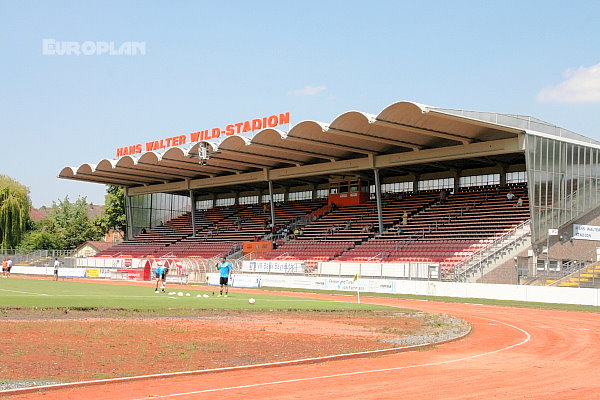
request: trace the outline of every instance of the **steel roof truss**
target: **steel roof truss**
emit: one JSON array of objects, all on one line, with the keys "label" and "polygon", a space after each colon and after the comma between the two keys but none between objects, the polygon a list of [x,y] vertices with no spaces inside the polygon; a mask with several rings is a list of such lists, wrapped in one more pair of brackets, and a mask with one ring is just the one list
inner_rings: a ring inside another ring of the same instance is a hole
[{"label": "steel roof truss", "polygon": [[395,122],[378,119],[371,123],[377,126],[381,126],[390,128],[428,135],[455,141],[464,144],[468,144],[474,142],[474,140],[469,138],[458,135],[448,133],[429,129],[421,128]]},{"label": "steel roof truss", "polygon": [[412,143],[385,138],[369,135],[365,133],[339,129],[329,127],[327,131],[343,136],[364,140],[369,140],[377,142],[394,146],[401,147],[409,148],[415,151],[423,149],[423,147]]}]

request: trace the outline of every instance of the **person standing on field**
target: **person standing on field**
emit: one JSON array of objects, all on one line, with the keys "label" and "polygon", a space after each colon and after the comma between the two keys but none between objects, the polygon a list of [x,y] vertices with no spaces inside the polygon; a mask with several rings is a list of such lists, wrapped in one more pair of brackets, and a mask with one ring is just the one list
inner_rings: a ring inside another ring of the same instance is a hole
[{"label": "person standing on field", "polygon": [[58,272],[60,265],[59,259],[55,258],[54,265],[54,280],[57,281],[58,279]]},{"label": "person standing on field", "polygon": [[159,265],[155,270],[156,285],[155,292],[155,293],[159,293],[159,285],[163,286],[162,287],[162,291],[165,292],[164,279],[165,281],[165,269],[166,269],[164,265]]},{"label": "person standing on field", "polygon": [[166,284],[166,278],[169,272],[169,266],[165,264],[162,276],[162,291],[165,292]]},{"label": "person standing on field", "polygon": [[225,256],[223,256],[220,263],[216,267],[220,272],[220,293],[218,297],[223,297],[223,289],[225,286],[225,293],[224,297],[228,297],[228,281],[230,276],[233,269],[231,263],[227,261]]}]

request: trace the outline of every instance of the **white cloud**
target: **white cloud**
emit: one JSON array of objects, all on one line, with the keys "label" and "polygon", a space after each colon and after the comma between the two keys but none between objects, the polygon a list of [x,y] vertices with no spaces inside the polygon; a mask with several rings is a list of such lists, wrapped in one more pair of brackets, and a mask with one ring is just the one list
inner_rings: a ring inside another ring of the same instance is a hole
[{"label": "white cloud", "polygon": [[322,92],[328,88],[324,85],[314,86],[308,85],[304,87],[303,88],[289,91],[286,94],[289,96],[312,96]]},{"label": "white cloud", "polygon": [[566,79],[562,82],[552,87],[547,87],[543,89],[538,93],[537,97],[538,101],[547,102],[574,103],[585,103],[600,102],[600,63],[589,67],[581,67],[565,71],[564,75]]}]

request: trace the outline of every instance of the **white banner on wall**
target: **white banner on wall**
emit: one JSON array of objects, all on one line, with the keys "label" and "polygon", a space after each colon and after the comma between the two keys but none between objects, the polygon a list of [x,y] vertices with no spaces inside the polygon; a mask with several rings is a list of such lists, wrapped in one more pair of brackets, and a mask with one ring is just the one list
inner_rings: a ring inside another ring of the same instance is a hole
[{"label": "white banner on wall", "polygon": [[[257,288],[261,286],[261,277],[256,275],[232,274],[227,284],[232,287],[236,287]],[[218,286],[220,283],[220,277],[219,273],[208,273],[207,278],[208,284],[214,286]]]},{"label": "white banner on wall", "polygon": [[318,273],[324,275],[353,275],[358,272],[360,276],[367,277],[390,277],[409,278],[432,279],[437,279],[439,275],[439,264],[433,263],[363,263],[329,262],[320,262],[318,265]]},{"label": "white banner on wall", "polygon": [[573,239],[590,240],[600,241],[600,226],[581,225],[575,224],[573,226]]},{"label": "white banner on wall", "polygon": [[285,261],[263,260],[259,260],[255,261],[243,261],[242,266],[242,272],[265,273],[304,273],[305,270],[304,266],[305,266],[304,262],[296,261]]}]

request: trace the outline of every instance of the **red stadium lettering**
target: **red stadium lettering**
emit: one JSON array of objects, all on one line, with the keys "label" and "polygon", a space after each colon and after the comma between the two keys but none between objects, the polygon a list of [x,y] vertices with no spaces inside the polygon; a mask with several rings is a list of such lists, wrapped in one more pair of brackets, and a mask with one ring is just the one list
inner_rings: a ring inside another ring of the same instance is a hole
[{"label": "red stadium lettering", "polygon": [[127,147],[118,148],[116,153],[118,158],[119,157],[140,153],[142,152],[142,148],[141,144],[135,144],[137,145],[125,146]]},{"label": "red stadium lettering", "polygon": [[155,151],[176,146],[180,146],[190,142],[204,141],[218,138],[223,134],[228,136],[264,129],[270,128],[290,122],[290,113],[288,112],[272,116],[257,118],[233,124],[228,124],[225,129],[215,128],[197,131],[189,133],[189,139],[187,135],[180,135],[146,142],[145,145],[139,144],[117,148],[116,153],[117,158],[128,155],[141,153],[143,150],[148,151]]},{"label": "red stadium lettering", "polygon": [[195,142],[199,140],[199,137],[201,133],[199,130],[198,132],[194,132],[190,133],[190,140],[191,142]]},{"label": "red stadium lettering", "polygon": [[287,113],[281,114],[279,114],[279,121],[278,125],[289,124],[290,120],[290,114],[288,111]]},{"label": "red stadium lettering", "polygon": [[250,131],[251,131],[251,126],[249,121],[245,121],[243,124],[243,128],[242,133],[244,133]]},{"label": "red stadium lettering", "polygon": [[190,141],[192,142],[196,142],[201,140],[205,140],[208,136],[208,130],[201,130],[203,131],[194,132],[190,134]]},{"label": "red stadium lettering", "polygon": [[269,116],[268,119],[267,123],[268,127],[274,127],[278,125],[279,125],[278,120],[278,116],[276,115],[271,115],[273,116]]}]

